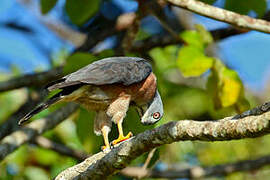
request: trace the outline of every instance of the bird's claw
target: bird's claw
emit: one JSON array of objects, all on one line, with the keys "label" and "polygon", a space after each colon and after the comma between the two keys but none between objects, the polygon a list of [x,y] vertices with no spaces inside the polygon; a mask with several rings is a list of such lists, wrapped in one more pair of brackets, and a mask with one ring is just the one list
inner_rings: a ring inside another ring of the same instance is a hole
[{"label": "bird's claw", "polygon": [[128,139],[132,137],[133,136],[132,132],[130,132],[125,136],[120,136],[115,140],[111,142],[113,143],[111,143],[113,146]]},{"label": "bird's claw", "polygon": [[111,148],[110,146],[102,146],[101,149],[104,153],[106,153],[110,152]]}]

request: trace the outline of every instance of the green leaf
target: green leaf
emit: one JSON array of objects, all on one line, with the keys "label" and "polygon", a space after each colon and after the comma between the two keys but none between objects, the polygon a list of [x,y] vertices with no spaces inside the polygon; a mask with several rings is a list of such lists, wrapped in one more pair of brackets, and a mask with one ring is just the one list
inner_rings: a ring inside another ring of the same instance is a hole
[{"label": "green leaf", "polygon": [[66,0],[65,8],[67,13],[67,14],[72,22],[77,25],[82,25],[88,20],[98,11],[100,3],[100,0],[85,0],[81,1],[75,0]]},{"label": "green leaf", "polygon": [[206,45],[211,44],[213,42],[213,38],[210,32],[205,29],[205,27],[203,25],[197,24],[196,23],[195,27],[201,38],[202,42]]},{"label": "green leaf", "polygon": [[256,13],[258,17],[262,17],[266,11],[267,5],[266,1],[264,0],[226,0],[225,7],[226,9],[242,14],[247,14],[251,11],[257,12]]},{"label": "green leaf", "polygon": [[56,5],[57,1],[58,0],[41,0],[40,2],[40,6],[42,14],[46,14],[47,13]]},{"label": "green leaf", "polygon": [[206,72],[208,69],[212,67],[214,59],[209,57],[205,56],[201,50],[195,47],[191,46],[186,46],[182,48],[181,48],[178,54],[177,63],[177,64],[183,75],[183,76],[188,77],[194,77],[199,76]]},{"label": "green leaf", "polygon": [[242,90],[242,84],[237,72],[227,68],[224,68],[222,72],[221,73],[221,78],[222,84],[221,88],[220,97],[221,103],[223,107],[227,107],[232,105],[235,104],[240,96],[240,94]]},{"label": "green leaf", "polygon": [[180,38],[188,45],[191,45],[201,49],[205,48],[204,47],[204,45],[202,41],[201,35],[196,31],[185,31],[180,34]]},{"label": "green leaf", "polygon": [[212,97],[215,109],[216,110],[223,108],[229,107],[233,108],[238,112],[236,113],[241,113],[249,108],[249,103],[245,98],[244,93],[244,89],[241,81],[236,71],[230,69],[225,66],[219,59],[215,59],[213,67],[211,73],[208,78],[207,85],[207,91]]},{"label": "green leaf", "polygon": [[82,53],[81,52],[73,54],[67,58],[65,67],[64,68],[64,74],[68,74],[73,72],[91,63],[96,60],[97,60],[97,57],[89,53]]},{"label": "green leaf", "polygon": [[204,49],[205,46],[213,42],[213,38],[210,32],[207,31],[204,26],[197,24],[195,25],[196,31],[193,30],[185,31],[180,34],[180,38],[188,45],[191,45],[201,49]]},{"label": "green leaf", "polygon": [[151,49],[149,52],[150,56],[153,58],[156,63],[154,64],[157,66],[155,66],[158,70],[163,72],[172,68],[175,68],[176,66],[177,52],[178,54],[179,47],[172,45],[168,46],[164,47],[166,48],[159,48],[159,47]]}]

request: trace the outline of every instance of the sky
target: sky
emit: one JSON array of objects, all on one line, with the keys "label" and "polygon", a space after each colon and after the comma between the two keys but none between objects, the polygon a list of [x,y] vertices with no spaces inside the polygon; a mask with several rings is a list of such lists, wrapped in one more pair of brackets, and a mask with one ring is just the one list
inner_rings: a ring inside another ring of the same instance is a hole
[{"label": "sky", "polygon": [[[24,73],[30,73],[37,69],[46,70],[50,68],[49,57],[62,49],[71,50],[73,49],[72,45],[66,41],[61,39],[39,22],[38,18],[35,12],[31,12],[26,8],[16,2],[16,0],[0,0],[0,72],[9,72],[11,67],[15,65],[17,67]],[[245,85],[252,90],[258,92],[262,90],[269,74],[270,64],[270,55],[269,51],[270,43],[270,35],[258,32],[252,31],[245,34],[230,37],[222,41],[217,44],[219,56],[228,66],[236,70],[239,74]],[[197,15],[193,16],[196,23],[201,23],[209,30],[227,26],[226,24]],[[131,12],[137,10],[137,4],[135,1],[117,0],[111,0],[125,12]],[[5,25],[5,24],[12,22],[19,26],[29,27],[34,32],[24,32],[16,30]],[[59,0],[59,5],[50,12],[50,15],[57,18],[61,16],[59,9],[64,0]]]}]

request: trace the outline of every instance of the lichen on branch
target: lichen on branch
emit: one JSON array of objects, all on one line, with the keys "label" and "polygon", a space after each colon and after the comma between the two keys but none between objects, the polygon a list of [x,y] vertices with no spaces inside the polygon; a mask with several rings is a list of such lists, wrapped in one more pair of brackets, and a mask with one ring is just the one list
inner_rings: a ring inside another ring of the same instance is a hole
[{"label": "lichen on branch", "polygon": [[56,178],[56,180],[65,179],[85,179],[89,178],[94,179],[99,179],[104,178],[117,172],[125,167],[134,159],[156,147],[166,144],[169,144],[174,142],[190,140],[195,141],[195,140],[208,141],[220,141],[259,137],[270,133],[270,112],[268,112],[270,105],[269,103],[265,103],[264,105],[244,113],[245,114],[241,119],[241,116],[237,118],[233,117],[229,117],[216,121],[197,121],[189,120],[173,121],[151,130],[148,130],[126,141],[114,148],[108,153],[106,154],[102,152],[96,154],[88,158],[81,163],[67,169],[60,173]]}]

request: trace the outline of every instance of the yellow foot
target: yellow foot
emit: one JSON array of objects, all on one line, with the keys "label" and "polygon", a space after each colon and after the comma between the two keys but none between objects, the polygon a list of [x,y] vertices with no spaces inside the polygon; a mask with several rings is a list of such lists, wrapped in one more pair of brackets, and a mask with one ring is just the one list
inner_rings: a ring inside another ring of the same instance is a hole
[{"label": "yellow foot", "polygon": [[101,149],[104,153],[108,153],[111,149],[111,147],[109,146],[102,146]]},{"label": "yellow foot", "polygon": [[119,139],[114,140],[112,143],[112,145],[115,145],[128,139],[134,135],[130,132],[125,136],[121,136],[121,135],[117,138]]}]

